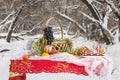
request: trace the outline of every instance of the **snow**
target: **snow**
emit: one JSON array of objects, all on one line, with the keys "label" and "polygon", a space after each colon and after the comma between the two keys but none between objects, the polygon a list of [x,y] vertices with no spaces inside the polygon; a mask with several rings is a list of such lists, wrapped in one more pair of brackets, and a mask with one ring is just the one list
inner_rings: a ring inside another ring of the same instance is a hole
[{"label": "snow", "polygon": [[10,57],[9,56],[5,56],[1,55],[0,58],[0,79],[4,80],[8,80],[9,78],[9,69],[10,61]]},{"label": "snow", "polygon": [[42,73],[38,74],[27,74],[27,79],[25,80],[99,80],[99,77],[94,76],[94,78],[88,76],[80,75],[73,74],[63,73]]},{"label": "snow", "polygon": [[90,3],[92,3],[94,1],[92,0],[86,0]]},{"label": "snow", "polygon": [[[11,51],[8,51],[0,53],[0,79],[4,80],[8,80],[9,74],[9,69],[10,59],[22,59],[22,56],[27,53],[27,54],[32,55],[33,55],[29,49],[29,45],[31,45],[31,42],[37,40],[34,38],[37,38],[42,35],[38,35],[34,36],[30,36],[24,37],[24,40],[18,41],[14,41],[10,43],[7,43],[4,39],[0,39],[0,51],[4,49],[8,49]],[[119,77],[120,71],[120,58],[119,60],[120,55],[120,51],[119,46],[120,48],[120,43],[118,43],[114,45],[110,45],[108,46],[104,44],[98,44],[97,42],[93,41],[88,41],[87,39],[80,37],[79,38],[73,39],[71,40],[73,40],[74,48],[84,46],[86,46],[92,49],[93,49],[98,46],[99,46],[105,49],[106,55],[110,56],[110,58],[108,57],[111,62],[110,63],[113,67],[111,75],[112,75],[110,79],[108,80],[120,80],[120,75]],[[90,80],[105,80],[106,78],[101,79],[100,77],[94,76],[93,77],[80,75],[71,74],[63,73],[59,74],[61,73],[54,74],[48,73],[42,73],[38,74],[27,74],[27,80],[55,80],[53,79],[57,80],[55,79],[62,80],[83,80],[81,79]],[[73,58],[74,59],[72,56],[68,55],[63,57],[65,57],[65,59],[69,60],[68,57],[68,56]],[[31,58],[31,59],[38,58],[38,56],[34,56],[32,57]],[[54,35],[58,38],[61,36],[58,35]],[[53,56],[50,57],[53,59],[55,59],[55,57]],[[70,36],[66,35],[65,36],[65,37],[69,37],[70,39]],[[1,73],[5,72],[4,73],[4,74]],[[5,69],[2,68],[4,67]],[[49,74],[49,78],[48,76]],[[54,76],[54,79],[53,78]]]}]

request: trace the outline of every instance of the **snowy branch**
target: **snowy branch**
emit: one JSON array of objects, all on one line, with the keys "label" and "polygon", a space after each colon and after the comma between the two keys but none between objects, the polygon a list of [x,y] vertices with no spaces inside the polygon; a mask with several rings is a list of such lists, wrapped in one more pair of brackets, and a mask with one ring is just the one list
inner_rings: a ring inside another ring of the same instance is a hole
[{"label": "snowy branch", "polygon": [[95,1],[98,5],[99,4],[103,6],[104,4],[102,3],[105,3],[100,1],[100,0],[94,0],[94,3]]},{"label": "snowy branch", "polygon": [[66,15],[61,13],[58,11],[56,11],[56,13],[70,21],[76,24],[80,30],[81,29],[84,33],[85,31],[85,29],[75,20],[71,18]]},{"label": "snowy branch", "polygon": [[89,4],[90,2],[90,4],[94,1],[92,0],[87,0]]},{"label": "snowy branch", "polygon": [[[14,39],[18,40],[21,39],[19,40],[24,40],[24,39],[18,36],[13,36],[12,34],[11,38],[16,38]],[[4,36],[0,36],[0,38],[6,38],[6,35],[2,35]]]},{"label": "snowy branch", "polygon": [[95,6],[96,5],[90,4],[92,3],[88,1],[90,0],[80,0],[87,5],[92,14],[94,18],[100,21],[101,19],[98,11]]},{"label": "snowy branch", "polygon": [[16,0],[14,0],[11,5],[10,8],[11,9],[12,9],[14,4]]},{"label": "snowy branch", "polygon": [[119,25],[116,26],[111,29],[110,28],[110,32],[112,32],[120,27],[117,26]]},{"label": "snowy branch", "polygon": [[1,51],[0,49],[0,53],[10,51],[10,49],[2,49]]},{"label": "snowy branch", "polygon": [[[20,5],[20,7],[17,7],[17,9],[22,8],[29,5],[32,5],[40,1],[44,1],[42,0],[28,0],[28,2],[25,2]],[[9,18],[17,13],[16,12],[14,9],[1,23],[0,21],[0,25],[5,24],[7,22],[8,18]],[[13,5],[12,3],[11,7]],[[2,27],[1,25],[0,28]],[[9,24],[8,22],[7,24]],[[16,0],[14,0],[14,1],[15,1]]]},{"label": "snowy branch", "polygon": [[105,0],[105,1],[112,9],[114,13],[119,19],[120,21],[120,11],[119,10],[114,4],[111,0]]},{"label": "snowy branch", "polygon": [[81,11],[78,11],[81,13],[86,17],[92,21],[96,23],[99,23],[99,21],[90,16],[85,13]]},{"label": "snowy branch", "polygon": [[15,11],[17,12],[13,15],[12,21],[9,28],[8,33],[8,35],[6,37],[7,42],[10,42],[11,37],[13,30],[15,26],[14,27],[16,20],[17,22],[18,16],[21,12],[23,7],[21,7],[17,10],[19,11]]},{"label": "snowy branch", "polygon": [[[3,23],[7,22],[8,18],[12,16],[14,13],[15,15],[15,11],[12,11],[1,23],[0,21],[0,25],[5,24]],[[1,28],[1,27],[0,26],[0,28]]]},{"label": "snowy branch", "polygon": [[108,29],[108,21],[111,10],[109,6],[107,6],[107,10],[104,17],[103,18],[102,25],[104,29]]},{"label": "snowy branch", "polygon": [[113,43],[112,41],[114,40],[112,40],[113,36],[112,34],[108,29],[107,27],[106,29],[108,22],[107,24],[108,20],[107,22],[108,15],[107,13],[103,19],[103,15],[102,17],[99,11],[94,4],[90,4],[92,3],[87,0],[80,0],[84,3],[85,3],[90,10],[94,18],[100,22],[98,23],[103,34],[105,42],[108,44]]},{"label": "snowy branch", "polygon": [[[23,3],[20,6],[15,8],[15,9],[11,12],[11,14],[8,15],[7,17],[2,21],[2,24],[5,24],[5,23],[8,20],[9,17],[11,17],[11,23],[10,23],[10,27],[9,26],[8,35],[7,35],[6,40],[7,40],[7,42],[10,42],[11,37],[14,28],[15,29],[15,24],[17,20],[19,15],[25,6],[29,6],[32,5],[40,1],[43,1],[43,0],[26,0],[26,1],[23,1]],[[44,1],[46,1],[44,0]],[[13,5],[13,4],[12,4]],[[1,26],[0,27],[1,27]]]},{"label": "snowy branch", "polygon": [[109,33],[112,38],[113,36],[113,35],[107,27],[108,22],[108,18],[109,12],[106,12],[106,16],[105,14],[104,18],[102,22],[95,19],[88,15],[83,12],[79,11],[81,13],[86,17],[96,23],[102,26],[103,29],[108,32],[108,35]]},{"label": "snowy branch", "polygon": [[41,27],[38,26],[43,23],[46,19],[45,17],[44,19],[40,20],[42,21],[33,26],[33,28],[31,30],[25,31],[21,33],[19,33],[19,36],[28,34],[32,32],[34,30]]},{"label": "snowy branch", "polygon": [[80,7],[80,4],[75,5],[69,6],[64,5],[66,6],[60,6],[67,9],[76,9]]}]

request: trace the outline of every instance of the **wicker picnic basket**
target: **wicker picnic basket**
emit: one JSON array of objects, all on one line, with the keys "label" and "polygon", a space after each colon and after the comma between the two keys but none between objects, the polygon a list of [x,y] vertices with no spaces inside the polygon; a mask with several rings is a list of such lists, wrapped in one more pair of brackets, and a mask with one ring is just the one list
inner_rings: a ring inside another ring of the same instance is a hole
[{"label": "wicker picnic basket", "polygon": [[[58,52],[70,52],[70,51],[72,48],[72,40],[68,38],[64,38],[63,29],[63,27],[60,20],[59,19],[55,17],[52,17],[48,19],[45,24],[45,27],[48,27],[51,21],[53,20],[57,21],[58,26],[60,27],[61,33],[61,39],[54,39],[52,43],[51,42],[52,48],[52,49],[57,51]],[[46,43],[46,39],[44,38],[44,34],[43,32],[43,37],[39,38],[36,42],[34,42],[32,46],[32,50],[34,54],[41,55],[42,52],[44,52],[44,48],[47,44]]]}]

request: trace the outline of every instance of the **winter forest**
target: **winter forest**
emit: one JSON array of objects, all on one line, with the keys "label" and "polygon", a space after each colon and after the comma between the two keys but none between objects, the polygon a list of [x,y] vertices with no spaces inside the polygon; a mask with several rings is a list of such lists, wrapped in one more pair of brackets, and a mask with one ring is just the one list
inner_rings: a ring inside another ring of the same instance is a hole
[{"label": "winter forest", "polygon": [[[60,18],[61,20],[65,30],[67,30],[66,34],[71,35],[75,35],[75,37],[76,37],[80,36],[85,37],[89,40],[94,40],[101,43],[111,44],[118,43],[120,39],[119,33],[120,28],[119,23],[120,25],[120,1],[118,0],[73,0],[63,0],[59,1],[55,0],[1,0],[0,3],[0,32],[2,33],[6,33],[6,35],[0,35],[0,38],[5,38],[8,43],[9,41],[10,43],[11,39],[16,39],[20,40],[22,39],[21,36],[26,35],[31,35],[40,34],[45,22],[48,18],[52,16],[56,16]],[[15,33],[19,34],[20,35],[13,36],[11,35]]]},{"label": "winter forest", "polygon": [[[61,20],[61,23],[63,27],[63,34],[67,36],[70,36],[73,41],[78,41],[79,44],[80,42],[80,46],[84,46],[84,44],[91,48],[91,45],[93,49],[96,45],[101,46],[105,49],[107,55],[108,53],[112,59],[114,63],[112,71],[112,79],[110,80],[120,80],[119,73],[120,75],[120,58],[119,60],[120,54],[120,49],[119,51],[120,43],[120,0],[0,0],[0,55],[10,55],[10,56],[16,55],[15,53],[12,55],[12,53],[13,49],[20,50],[19,53],[22,51],[23,47],[27,46],[27,50],[31,46],[33,42],[37,39],[43,34],[43,30],[45,26],[47,20],[51,17],[56,17]],[[53,26],[53,30],[54,34],[60,36],[61,32],[59,27],[57,25],[56,21],[53,20],[49,25]],[[16,46],[20,45],[20,48]],[[21,45],[24,41],[24,46],[23,44]],[[11,53],[11,54],[6,53],[8,52]],[[88,44],[87,40],[88,41],[90,42]],[[82,37],[82,42],[81,40]]]}]

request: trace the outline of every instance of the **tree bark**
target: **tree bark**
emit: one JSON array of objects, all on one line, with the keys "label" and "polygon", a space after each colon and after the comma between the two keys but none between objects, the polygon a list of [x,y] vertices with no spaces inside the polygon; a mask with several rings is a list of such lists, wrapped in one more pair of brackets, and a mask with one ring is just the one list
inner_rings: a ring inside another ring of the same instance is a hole
[{"label": "tree bark", "polygon": [[62,17],[63,17],[68,20],[71,21],[71,22],[76,24],[79,29],[83,32],[85,32],[85,29],[75,20],[66,15],[59,12],[59,11],[55,12]]},{"label": "tree bark", "polygon": [[[27,6],[32,5],[36,3],[41,1],[41,2],[46,0],[23,0],[23,3],[19,6],[21,7],[16,8],[17,11],[13,10],[13,12],[10,12],[12,13],[8,15],[5,19],[5,20],[0,23],[0,24],[4,24],[7,20],[9,17],[13,16],[13,19],[11,23],[10,22],[9,32],[8,30],[8,35],[6,37],[6,41],[9,42],[10,42],[11,37],[13,30],[15,26],[15,24],[17,20],[19,15],[24,7]],[[16,13],[13,13],[14,12]]]},{"label": "tree bark", "polygon": [[113,12],[116,16],[117,17],[119,18],[120,21],[120,13],[119,9],[115,6],[113,2],[106,0],[105,1],[111,8]]},{"label": "tree bark", "polygon": [[[104,0],[111,8],[113,12],[119,20],[119,27],[118,25],[119,28],[119,32],[120,30],[120,12],[118,8],[116,7],[112,1]],[[120,40],[120,36],[119,37],[119,42]],[[120,35],[120,33],[118,34]]]},{"label": "tree bark", "polygon": [[6,36],[6,41],[10,43],[12,33],[15,26],[14,26],[18,18],[18,17],[22,10],[22,8],[19,8],[18,13],[17,11],[15,15],[13,16],[16,16],[12,18],[14,18],[12,24],[11,22],[10,26],[7,37]]},{"label": "tree bark", "polygon": [[[89,0],[81,0],[85,5],[86,3],[86,5],[89,9],[91,12],[94,18],[100,21],[102,20],[100,16],[100,14],[96,8],[95,8],[93,4],[92,6],[92,4],[87,1]],[[111,42],[108,37],[105,33],[103,28],[102,25],[99,24],[101,30],[103,34],[105,42],[107,43],[105,44],[110,44]]]}]

